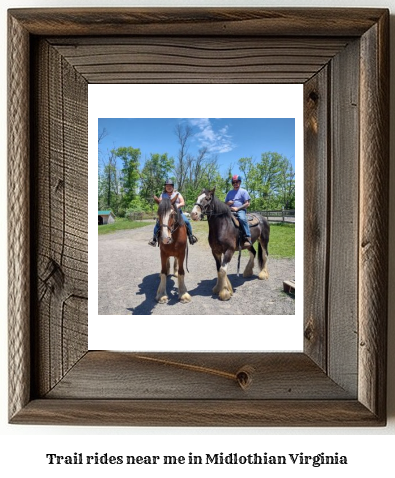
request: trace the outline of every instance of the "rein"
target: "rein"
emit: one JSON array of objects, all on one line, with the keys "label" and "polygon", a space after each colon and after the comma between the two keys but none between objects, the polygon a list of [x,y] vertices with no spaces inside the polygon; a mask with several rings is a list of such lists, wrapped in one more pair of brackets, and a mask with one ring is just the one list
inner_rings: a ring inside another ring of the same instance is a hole
[{"label": "rein", "polygon": [[[177,220],[173,223],[173,225],[172,227],[168,226],[170,225],[164,224],[159,223],[160,228],[165,227],[170,230],[170,235],[171,235],[178,229],[180,225],[179,222],[178,223]],[[177,215],[176,211],[173,208],[173,214]]]},{"label": "rein", "polygon": [[[207,204],[205,208],[203,208],[201,204],[195,202],[195,206],[199,206],[201,210],[201,215],[204,216],[206,215],[208,219],[213,216],[218,216],[227,214],[224,212],[218,213],[214,213],[213,210],[209,211],[209,206],[212,204],[210,200],[210,203]],[[239,251],[238,257],[237,268],[237,276],[239,276],[240,266],[241,255],[242,249],[242,245],[240,239],[240,238],[237,239],[238,243],[238,247]]]},{"label": "rein", "polygon": [[168,228],[170,231],[170,235],[178,229],[179,225],[179,223],[177,222],[175,223],[176,227],[173,228],[165,224],[159,224],[159,225],[161,228],[164,227]]},{"label": "rein", "polygon": [[212,216],[219,216],[224,215],[227,213],[225,212],[214,213],[212,207],[212,210],[209,210],[209,206],[211,205],[211,201],[209,204],[208,203],[204,209],[201,204],[197,203],[193,204],[196,206],[200,206],[199,207],[201,210],[201,214],[202,216],[206,216],[209,218]]},{"label": "rein", "polygon": [[[159,223],[160,228],[165,227],[170,230],[170,236],[180,227],[180,223],[176,219],[171,228],[168,224],[163,224]],[[189,273],[188,266],[188,242],[187,240],[186,247],[186,260],[185,267],[188,273]],[[173,207],[173,215],[174,213],[177,217],[177,212]],[[158,241],[158,248],[159,246],[159,242],[161,241]]]}]

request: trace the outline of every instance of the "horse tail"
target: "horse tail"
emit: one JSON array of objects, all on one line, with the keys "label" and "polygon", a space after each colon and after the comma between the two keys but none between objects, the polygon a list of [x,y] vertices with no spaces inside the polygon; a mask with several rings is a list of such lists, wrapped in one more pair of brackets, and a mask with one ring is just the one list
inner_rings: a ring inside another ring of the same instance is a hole
[{"label": "horse tail", "polygon": [[261,270],[263,266],[263,260],[262,247],[260,241],[258,241],[258,263]]}]

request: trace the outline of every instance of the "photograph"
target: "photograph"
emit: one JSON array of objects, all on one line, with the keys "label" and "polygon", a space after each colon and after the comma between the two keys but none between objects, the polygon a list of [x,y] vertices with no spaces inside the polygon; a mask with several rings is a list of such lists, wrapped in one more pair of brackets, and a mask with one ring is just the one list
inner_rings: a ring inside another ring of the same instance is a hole
[{"label": "photograph", "polygon": [[[257,101],[244,102],[245,85],[89,85],[89,347],[93,349],[120,350],[301,350],[303,319],[303,170],[303,93],[301,85],[271,84],[249,86]],[[241,340],[239,332],[242,317],[242,325],[257,332]],[[275,99],[280,94],[287,100],[280,109]],[[169,334],[165,327],[178,332]]]},{"label": "photograph", "polygon": [[279,315],[295,315],[295,118],[150,118],[98,118],[98,267],[99,300],[98,311],[100,315],[200,314]]}]

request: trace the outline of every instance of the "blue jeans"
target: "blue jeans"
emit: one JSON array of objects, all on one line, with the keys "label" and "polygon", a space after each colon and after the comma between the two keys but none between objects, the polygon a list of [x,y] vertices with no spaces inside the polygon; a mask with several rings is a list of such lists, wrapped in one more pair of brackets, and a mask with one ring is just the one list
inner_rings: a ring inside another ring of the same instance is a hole
[{"label": "blue jeans", "polygon": [[[184,213],[181,212],[181,215],[184,221],[188,231],[188,235],[192,235],[192,228],[190,222],[184,214]],[[157,235],[159,231],[160,227],[159,222],[157,219],[154,229],[154,235]]]},{"label": "blue jeans", "polygon": [[237,216],[239,220],[242,231],[244,231],[245,236],[250,237],[251,237],[251,233],[249,228],[248,221],[246,215],[246,210],[244,209],[240,209],[242,210],[237,211]]}]

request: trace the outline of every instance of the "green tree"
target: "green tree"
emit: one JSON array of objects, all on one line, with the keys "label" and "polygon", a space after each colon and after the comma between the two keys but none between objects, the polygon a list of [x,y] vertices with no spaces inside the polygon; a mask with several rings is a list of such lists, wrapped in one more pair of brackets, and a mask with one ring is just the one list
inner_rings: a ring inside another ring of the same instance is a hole
[{"label": "green tree", "polygon": [[233,189],[232,182],[232,177],[234,173],[234,166],[235,165],[231,164],[227,167],[227,169],[224,175],[222,176],[217,177],[216,181],[214,184],[216,188],[215,193],[215,194],[219,199],[224,200],[226,196],[227,193],[232,189]]},{"label": "green tree", "polygon": [[260,162],[256,162],[250,157],[241,158],[238,162],[239,167],[244,176],[244,185],[251,197],[251,210],[257,210],[289,208],[293,208],[295,201],[295,176],[292,165],[286,157],[276,152],[266,152],[261,154]]},{"label": "green tree", "polygon": [[121,177],[121,204],[124,209],[128,208],[131,201],[136,198],[138,190],[138,184],[140,176],[139,170],[140,164],[140,158],[141,154],[140,149],[136,149],[130,146],[126,147],[122,147],[112,150],[112,152],[116,158],[122,160]]},{"label": "green tree", "polygon": [[274,152],[266,152],[261,154],[261,161],[257,165],[258,180],[260,184],[260,190],[265,191],[269,189],[276,193],[278,189],[279,183],[280,174],[283,169],[284,165],[284,160],[286,160],[283,156],[278,153]]},{"label": "green tree", "polygon": [[280,190],[279,192],[281,196],[282,200],[282,204],[285,209],[295,209],[295,172],[291,163],[287,162],[289,163],[284,168],[281,173],[280,184]]},{"label": "green tree", "polygon": [[107,159],[103,160],[103,164],[102,168],[99,168],[98,181],[98,210],[108,209],[112,209],[117,215],[119,203],[119,192],[120,186],[119,181],[119,177],[116,165],[116,158],[113,152],[110,153]]},{"label": "green tree", "polygon": [[240,170],[244,177],[244,183],[243,187],[249,191],[251,195],[254,193],[256,185],[256,178],[257,174],[256,167],[253,161],[252,157],[247,157],[241,158],[238,162]]},{"label": "green tree", "polygon": [[174,159],[171,157],[169,158],[167,153],[161,154],[156,153],[154,154],[151,153],[150,158],[146,160],[144,166],[141,171],[140,178],[140,198],[150,205],[151,211],[154,206],[153,197],[154,194],[158,195],[163,189],[164,182],[170,175],[174,167]]}]

